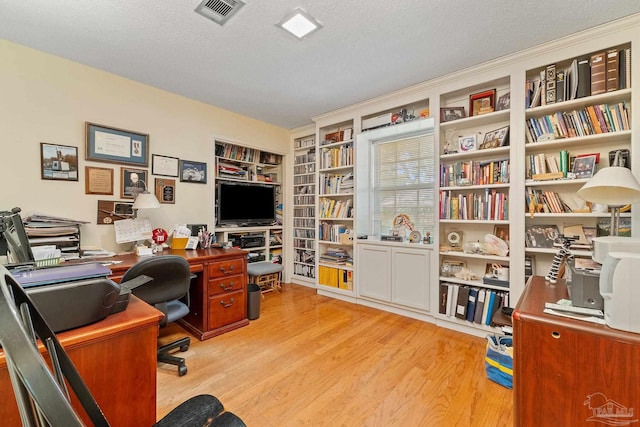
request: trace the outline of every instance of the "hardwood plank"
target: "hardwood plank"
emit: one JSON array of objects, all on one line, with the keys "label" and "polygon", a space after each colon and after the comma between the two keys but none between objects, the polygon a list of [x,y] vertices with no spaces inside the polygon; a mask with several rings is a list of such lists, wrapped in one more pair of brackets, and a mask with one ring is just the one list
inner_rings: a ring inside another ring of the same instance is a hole
[{"label": "hardwood plank", "polygon": [[[167,365],[158,367],[158,418],[189,397],[201,393],[215,394],[228,409],[236,413],[250,426],[455,426],[512,426],[512,391],[487,380],[484,370],[485,340],[394,314],[317,295],[314,289],[285,283],[282,293],[267,293],[261,301],[261,315],[248,326],[201,342],[193,338],[190,350],[182,355],[187,358],[188,374],[179,378],[175,367]],[[163,334],[162,341],[188,334],[177,325],[171,325]]]}]

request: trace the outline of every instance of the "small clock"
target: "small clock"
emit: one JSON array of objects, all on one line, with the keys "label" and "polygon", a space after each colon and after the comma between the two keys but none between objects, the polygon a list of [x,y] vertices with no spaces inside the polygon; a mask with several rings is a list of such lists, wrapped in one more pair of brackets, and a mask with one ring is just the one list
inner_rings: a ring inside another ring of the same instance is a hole
[{"label": "small clock", "polygon": [[420,242],[422,237],[420,232],[416,230],[413,230],[409,235],[409,242],[414,243]]},{"label": "small clock", "polygon": [[449,230],[446,235],[446,239],[448,243],[451,247],[457,248],[461,247],[462,243],[462,232],[457,230]]}]

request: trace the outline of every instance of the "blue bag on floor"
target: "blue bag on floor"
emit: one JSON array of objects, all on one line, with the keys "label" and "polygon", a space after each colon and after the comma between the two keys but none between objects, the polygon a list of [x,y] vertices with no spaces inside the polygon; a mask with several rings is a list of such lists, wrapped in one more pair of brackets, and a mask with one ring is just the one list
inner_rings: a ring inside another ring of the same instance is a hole
[{"label": "blue bag on floor", "polygon": [[513,382],[513,339],[511,335],[495,334],[491,334],[487,336],[487,343],[485,361],[485,365],[486,373],[489,379],[511,390]]}]

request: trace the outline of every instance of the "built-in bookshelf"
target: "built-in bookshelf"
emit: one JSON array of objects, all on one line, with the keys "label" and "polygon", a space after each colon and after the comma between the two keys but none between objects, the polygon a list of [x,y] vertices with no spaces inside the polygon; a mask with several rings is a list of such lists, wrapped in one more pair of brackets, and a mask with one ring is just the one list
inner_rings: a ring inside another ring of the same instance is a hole
[{"label": "built-in bookshelf", "polygon": [[296,279],[315,283],[316,273],[316,209],[316,145],[315,134],[294,139],[293,193],[293,269],[292,276]]},{"label": "built-in bookshelf", "polygon": [[[493,312],[510,304],[510,281],[509,222],[511,215],[511,147],[509,98],[511,89],[509,76],[505,76],[442,94],[440,100],[440,149],[439,189],[440,199],[439,222],[440,235],[438,300],[439,305],[436,317],[445,321],[483,330],[491,330]],[[498,270],[507,274],[498,276]]]},{"label": "built-in bookshelf", "polygon": [[317,264],[318,268],[317,285],[319,291],[351,297],[355,295],[353,286],[354,266],[353,257],[354,231],[354,137],[353,120],[321,127],[318,132],[319,138],[317,145],[318,166],[317,183],[318,188],[317,213]]},{"label": "built-in bookshelf", "polygon": [[[593,206],[575,194],[599,169],[611,166],[616,152],[620,152],[628,168],[631,155],[631,122],[630,111],[632,95],[630,83],[631,46],[627,43],[593,51],[587,51],[541,67],[531,69],[526,72],[529,89],[525,97],[525,164],[526,170],[524,214],[525,222],[525,252],[537,274],[545,275],[549,270],[553,257],[559,250],[561,234],[579,236],[572,249],[573,256],[591,258],[591,237],[609,233],[610,214],[605,206]],[[631,235],[631,213],[627,212],[621,215],[621,233]]]}]

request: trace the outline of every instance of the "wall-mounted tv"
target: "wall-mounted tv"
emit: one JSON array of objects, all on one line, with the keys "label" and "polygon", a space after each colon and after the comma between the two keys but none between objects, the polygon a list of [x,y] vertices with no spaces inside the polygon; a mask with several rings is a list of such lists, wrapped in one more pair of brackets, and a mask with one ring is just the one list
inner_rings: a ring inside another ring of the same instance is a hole
[{"label": "wall-mounted tv", "polygon": [[254,226],[271,225],[276,221],[276,191],[275,186],[262,184],[219,181],[216,188],[217,210],[217,226]]}]

